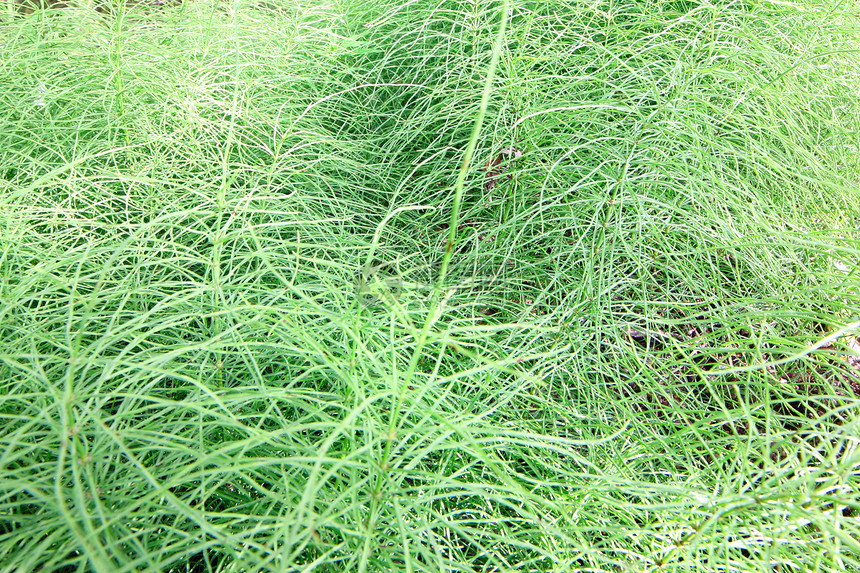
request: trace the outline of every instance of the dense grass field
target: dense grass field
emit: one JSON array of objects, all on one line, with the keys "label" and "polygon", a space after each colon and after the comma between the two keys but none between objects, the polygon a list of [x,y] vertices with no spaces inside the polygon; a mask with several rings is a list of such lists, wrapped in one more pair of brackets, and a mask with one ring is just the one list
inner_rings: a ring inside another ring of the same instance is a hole
[{"label": "dense grass field", "polygon": [[855,0],[613,0],[492,2],[484,0],[201,0],[162,6],[93,4],[20,13],[13,1],[3,5],[0,33],[0,571],[119,572],[652,572],[860,572],[860,7]]}]

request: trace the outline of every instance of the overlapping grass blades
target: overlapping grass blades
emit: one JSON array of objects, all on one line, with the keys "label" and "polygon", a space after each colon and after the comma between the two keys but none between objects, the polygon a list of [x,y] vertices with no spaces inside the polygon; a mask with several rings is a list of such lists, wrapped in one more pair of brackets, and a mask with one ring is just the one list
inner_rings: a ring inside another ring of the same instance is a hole
[{"label": "overlapping grass blades", "polygon": [[[114,5],[5,15],[0,30],[0,418],[0,565],[14,571],[825,571],[858,569],[857,371],[851,359],[858,315],[858,22],[855,8],[845,2],[512,2],[493,79],[487,78],[504,9],[500,2],[200,2],[159,8]],[[485,114],[461,188],[456,185],[477,117]],[[501,158],[506,171],[489,186],[485,164]],[[449,268],[438,280],[452,230]]]}]

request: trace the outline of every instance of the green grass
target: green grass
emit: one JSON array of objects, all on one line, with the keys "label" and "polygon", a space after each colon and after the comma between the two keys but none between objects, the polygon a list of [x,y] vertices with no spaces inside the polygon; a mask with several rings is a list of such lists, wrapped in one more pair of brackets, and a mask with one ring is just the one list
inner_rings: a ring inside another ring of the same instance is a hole
[{"label": "green grass", "polygon": [[[350,0],[323,2],[199,1],[164,7],[65,8],[20,15],[7,3],[0,31],[0,571],[312,571],[407,572],[576,571],[860,571],[860,370],[853,363],[860,310],[860,11],[853,1],[663,1],[531,2]],[[505,147],[522,151],[490,185],[485,166]]]}]

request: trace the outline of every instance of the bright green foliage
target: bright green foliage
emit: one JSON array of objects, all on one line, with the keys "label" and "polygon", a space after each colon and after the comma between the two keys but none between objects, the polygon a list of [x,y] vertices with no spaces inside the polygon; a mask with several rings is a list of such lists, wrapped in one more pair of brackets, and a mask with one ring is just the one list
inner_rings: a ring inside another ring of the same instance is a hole
[{"label": "bright green foliage", "polygon": [[674,571],[790,572],[860,570],[860,369],[856,364],[860,293],[860,19],[853,1],[621,1],[345,0],[202,0],[163,7],[70,7],[19,15],[6,3],[0,33],[0,571],[317,572]]}]

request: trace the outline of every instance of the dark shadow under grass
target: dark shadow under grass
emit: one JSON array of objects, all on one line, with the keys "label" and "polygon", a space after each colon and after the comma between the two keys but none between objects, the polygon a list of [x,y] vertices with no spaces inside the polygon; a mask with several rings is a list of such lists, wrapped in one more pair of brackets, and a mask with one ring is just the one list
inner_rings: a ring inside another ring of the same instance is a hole
[{"label": "dark shadow under grass", "polygon": [[[857,427],[860,185],[857,13],[850,4],[826,1],[798,4],[767,2],[511,2],[507,28],[493,47],[504,6],[485,2],[235,2],[65,7],[20,15],[11,3],[0,23],[0,567],[12,571],[608,571],[860,571]],[[470,142],[476,144],[473,162],[461,167]],[[470,141],[480,108],[484,124]]]}]

